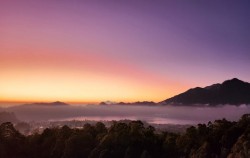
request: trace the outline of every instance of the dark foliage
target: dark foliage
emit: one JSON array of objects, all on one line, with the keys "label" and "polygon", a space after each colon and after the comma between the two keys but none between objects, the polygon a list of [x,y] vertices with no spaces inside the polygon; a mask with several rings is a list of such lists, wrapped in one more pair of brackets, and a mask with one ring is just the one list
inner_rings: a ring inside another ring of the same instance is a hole
[{"label": "dark foliage", "polygon": [[184,134],[164,132],[158,134],[152,126],[145,127],[141,121],[132,121],[128,123],[114,122],[112,126],[107,129],[103,123],[99,122],[95,125],[85,124],[83,128],[79,129],[72,129],[66,126],[59,128],[45,129],[42,134],[35,133],[28,136],[24,136],[17,131],[11,123],[4,123],[0,125],[0,157],[3,158],[85,158],[156,158],[165,158],[169,157],[173,158],[186,157],[218,158],[235,157],[250,157],[249,148],[250,150],[250,114],[246,114],[237,122],[231,122],[224,119],[214,121],[214,123],[202,124],[188,128]]}]

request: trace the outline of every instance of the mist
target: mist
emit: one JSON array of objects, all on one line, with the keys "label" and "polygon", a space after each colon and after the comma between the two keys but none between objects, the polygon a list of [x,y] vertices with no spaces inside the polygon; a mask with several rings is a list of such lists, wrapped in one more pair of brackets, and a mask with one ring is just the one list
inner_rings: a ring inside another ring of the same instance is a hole
[{"label": "mist", "polygon": [[70,120],[90,120],[101,121],[122,120],[126,119],[133,120],[141,120],[145,121],[149,123],[162,124],[190,124],[205,123],[219,119],[226,118],[227,120],[234,121],[238,120],[243,114],[250,113],[250,106],[243,105],[239,106],[229,106],[229,105],[217,107],[200,107],[178,106],[141,106],[107,105],[80,105],[76,106],[19,106],[4,108],[2,108],[2,111],[14,112],[19,120],[24,121],[47,121]]}]

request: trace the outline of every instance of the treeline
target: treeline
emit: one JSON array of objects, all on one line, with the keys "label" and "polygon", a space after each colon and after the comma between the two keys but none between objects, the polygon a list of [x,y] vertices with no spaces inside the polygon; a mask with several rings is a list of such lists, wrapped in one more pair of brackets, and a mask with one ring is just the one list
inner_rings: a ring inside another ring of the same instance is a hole
[{"label": "treeline", "polygon": [[183,134],[164,132],[159,133],[155,131],[154,127],[150,126],[145,127],[141,121],[132,121],[128,123],[114,122],[111,127],[106,128],[104,124],[99,122],[94,125],[86,124],[80,129],[72,129],[67,126],[64,126],[60,128],[45,129],[42,134],[35,133],[28,136],[24,136],[17,131],[11,123],[7,122],[0,125],[0,157],[3,158],[165,158],[169,157],[174,158],[184,157],[201,158],[232,158],[237,157],[246,158],[250,158],[250,113],[242,116],[238,122],[231,122],[224,119],[214,121],[213,123],[209,122],[208,124],[199,124],[195,127],[193,126],[187,129]]}]

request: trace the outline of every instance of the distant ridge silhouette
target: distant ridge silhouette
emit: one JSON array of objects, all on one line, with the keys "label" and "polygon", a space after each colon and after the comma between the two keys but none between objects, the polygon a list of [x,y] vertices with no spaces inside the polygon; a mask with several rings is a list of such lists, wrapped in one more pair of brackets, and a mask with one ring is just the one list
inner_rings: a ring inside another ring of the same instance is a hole
[{"label": "distant ridge silhouette", "polygon": [[160,102],[160,104],[166,104],[185,105],[199,105],[199,104],[212,106],[228,104],[232,105],[249,104],[250,104],[250,83],[242,81],[236,78],[232,78],[234,79],[224,81],[222,84],[214,84],[203,88],[199,87],[194,88],[190,89],[185,92]]},{"label": "distant ridge silhouette", "polygon": [[104,102],[100,102],[99,105],[156,105],[158,104],[152,101],[144,101],[130,102],[115,102],[108,101]]},{"label": "distant ridge silhouette", "polygon": [[28,104],[24,104],[25,106],[29,105],[30,106],[35,106],[33,105],[38,106],[68,106],[69,104],[63,102],[57,101],[48,103],[44,102],[41,102]]}]

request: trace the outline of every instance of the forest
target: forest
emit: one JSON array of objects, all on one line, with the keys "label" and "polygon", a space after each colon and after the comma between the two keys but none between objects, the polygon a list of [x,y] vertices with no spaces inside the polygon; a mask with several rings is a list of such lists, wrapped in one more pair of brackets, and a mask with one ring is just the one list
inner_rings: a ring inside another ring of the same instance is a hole
[{"label": "forest", "polygon": [[190,157],[195,158],[231,158],[238,157],[245,158],[250,157],[250,114],[245,114],[236,122],[229,121],[225,119],[217,120],[204,124],[188,127],[184,133],[158,132],[151,126],[146,126],[140,121],[131,121],[127,123],[114,121],[112,125],[107,128],[101,121],[94,125],[86,124],[81,128],[70,128],[66,126],[54,128],[47,128],[41,133],[35,133],[25,136],[15,129],[13,124],[9,122],[2,123],[0,126],[0,157],[3,158],[169,158],[177,158],[181,157],[186,158]]}]

